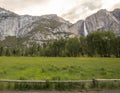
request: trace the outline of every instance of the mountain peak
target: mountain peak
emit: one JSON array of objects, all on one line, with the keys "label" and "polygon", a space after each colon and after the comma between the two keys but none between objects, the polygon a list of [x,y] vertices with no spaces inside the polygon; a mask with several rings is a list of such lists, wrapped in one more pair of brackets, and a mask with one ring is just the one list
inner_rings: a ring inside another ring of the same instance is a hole
[{"label": "mountain peak", "polygon": [[42,15],[41,17],[47,19],[53,19],[57,17],[59,17],[55,14],[50,14],[46,15]]},{"label": "mountain peak", "polygon": [[5,9],[1,7],[0,6],[0,11],[5,10],[3,11],[7,10]]},{"label": "mountain peak", "polygon": [[119,11],[120,13],[120,9],[118,8],[117,8],[112,11]]},{"label": "mountain peak", "polygon": [[105,9],[101,9],[97,12],[109,12]]},{"label": "mountain peak", "polygon": [[49,14],[47,15],[42,15],[41,18],[50,19],[50,20],[54,20],[58,21],[62,23],[71,24],[70,22],[65,20],[61,17],[57,16],[59,15],[53,14]]},{"label": "mountain peak", "polygon": [[102,14],[100,15],[104,14],[108,14],[110,12],[105,9],[102,9],[98,11],[97,14]]},{"label": "mountain peak", "polygon": [[116,8],[118,9],[116,9],[111,12],[120,22],[120,9]]},{"label": "mountain peak", "polygon": [[3,13],[7,13],[9,11],[5,9],[0,7],[0,14]]},{"label": "mountain peak", "polygon": [[5,9],[0,7],[0,15],[5,16],[17,16],[17,14],[15,14],[15,13]]}]

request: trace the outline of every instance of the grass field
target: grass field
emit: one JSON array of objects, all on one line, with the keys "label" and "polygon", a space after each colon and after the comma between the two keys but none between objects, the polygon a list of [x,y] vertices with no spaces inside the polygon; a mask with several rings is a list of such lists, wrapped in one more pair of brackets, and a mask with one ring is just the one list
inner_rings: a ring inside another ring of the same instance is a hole
[{"label": "grass field", "polygon": [[25,80],[23,79],[36,80],[47,80],[45,79],[60,80],[58,79],[63,80],[73,79],[71,80],[86,79],[101,78],[112,79],[110,78],[119,79],[120,77],[120,59],[118,58],[72,58],[74,57],[68,58],[58,58],[50,57],[52,58],[42,57],[0,57],[0,79],[18,79]]}]

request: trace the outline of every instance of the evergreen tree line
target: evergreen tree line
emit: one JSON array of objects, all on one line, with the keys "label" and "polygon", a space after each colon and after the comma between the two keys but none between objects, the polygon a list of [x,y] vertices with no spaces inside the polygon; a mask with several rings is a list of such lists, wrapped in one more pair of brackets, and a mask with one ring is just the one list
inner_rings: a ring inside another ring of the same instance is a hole
[{"label": "evergreen tree line", "polygon": [[113,33],[109,31],[107,32],[101,32],[97,31],[99,32],[90,33],[87,37],[73,38],[64,39],[56,40],[50,42],[46,44],[40,45],[33,43],[30,47],[18,48],[12,48],[0,47],[0,56],[39,56],[62,57],[71,57],[88,56],[93,57],[97,56],[104,57],[120,57],[120,36],[117,36]]}]

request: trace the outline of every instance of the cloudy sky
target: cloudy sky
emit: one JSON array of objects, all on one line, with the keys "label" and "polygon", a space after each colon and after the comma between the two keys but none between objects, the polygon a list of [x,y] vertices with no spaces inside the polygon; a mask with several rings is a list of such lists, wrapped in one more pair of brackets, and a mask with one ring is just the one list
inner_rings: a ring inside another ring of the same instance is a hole
[{"label": "cloudy sky", "polygon": [[63,17],[63,18],[68,20],[72,22],[75,22],[80,19],[84,19],[91,14],[92,14],[99,10],[100,9],[106,9],[111,11],[112,10],[115,8],[120,8],[120,0],[0,0],[0,7],[2,7],[9,10],[13,11],[18,14],[24,15],[25,14],[34,15],[41,16],[39,15],[52,14],[57,14],[59,16]]}]

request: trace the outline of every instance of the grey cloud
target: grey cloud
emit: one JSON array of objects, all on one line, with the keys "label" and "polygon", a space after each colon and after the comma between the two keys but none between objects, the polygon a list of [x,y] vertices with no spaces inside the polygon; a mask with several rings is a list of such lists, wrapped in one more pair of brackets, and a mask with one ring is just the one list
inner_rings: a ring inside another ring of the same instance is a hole
[{"label": "grey cloud", "polygon": [[18,4],[23,3],[34,3],[32,4],[37,3],[43,3],[47,1],[50,1],[48,0],[0,0],[0,2],[7,3],[20,3]]},{"label": "grey cloud", "polygon": [[62,14],[61,16],[67,19],[70,19],[72,21],[76,21],[74,20],[80,16],[76,13],[80,6],[80,5],[77,6],[71,9],[67,12]]},{"label": "grey cloud", "polygon": [[88,0],[90,1],[83,2],[81,5],[81,6],[86,7],[90,10],[94,10],[102,7],[102,2],[100,1],[90,0],[92,1]]},{"label": "grey cloud", "polygon": [[[69,10],[68,11],[62,14],[62,17],[66,18],[66,19],[72,20],[74,22],[75,20],[80,18],[80,16],[83,16],[86,15],[89,11],[94,11],[94,10],[99,9],[102,7],[102,1],[95,1],[95,0],[92,0],[90,1],[90,0],[85,0],[82,3],[76,6],[77,6]],[[81,11],[80,10],[81,10]],[[80,12],[79,11],[80,11]],[[79,12],[79,13],[78,12]]]},{"label": "grey cloud", "polygon": [[0,5],[6,8],[14,10],[19,9],[25,8],[30,6],[33,5],[40,4],[38,5],[46,3],[50,0],[0,0]]},{"label": "grey cloud", "polygon": [[116,4],[112,7],[112,9],[119,8],[120,8],[120,2]]}]

